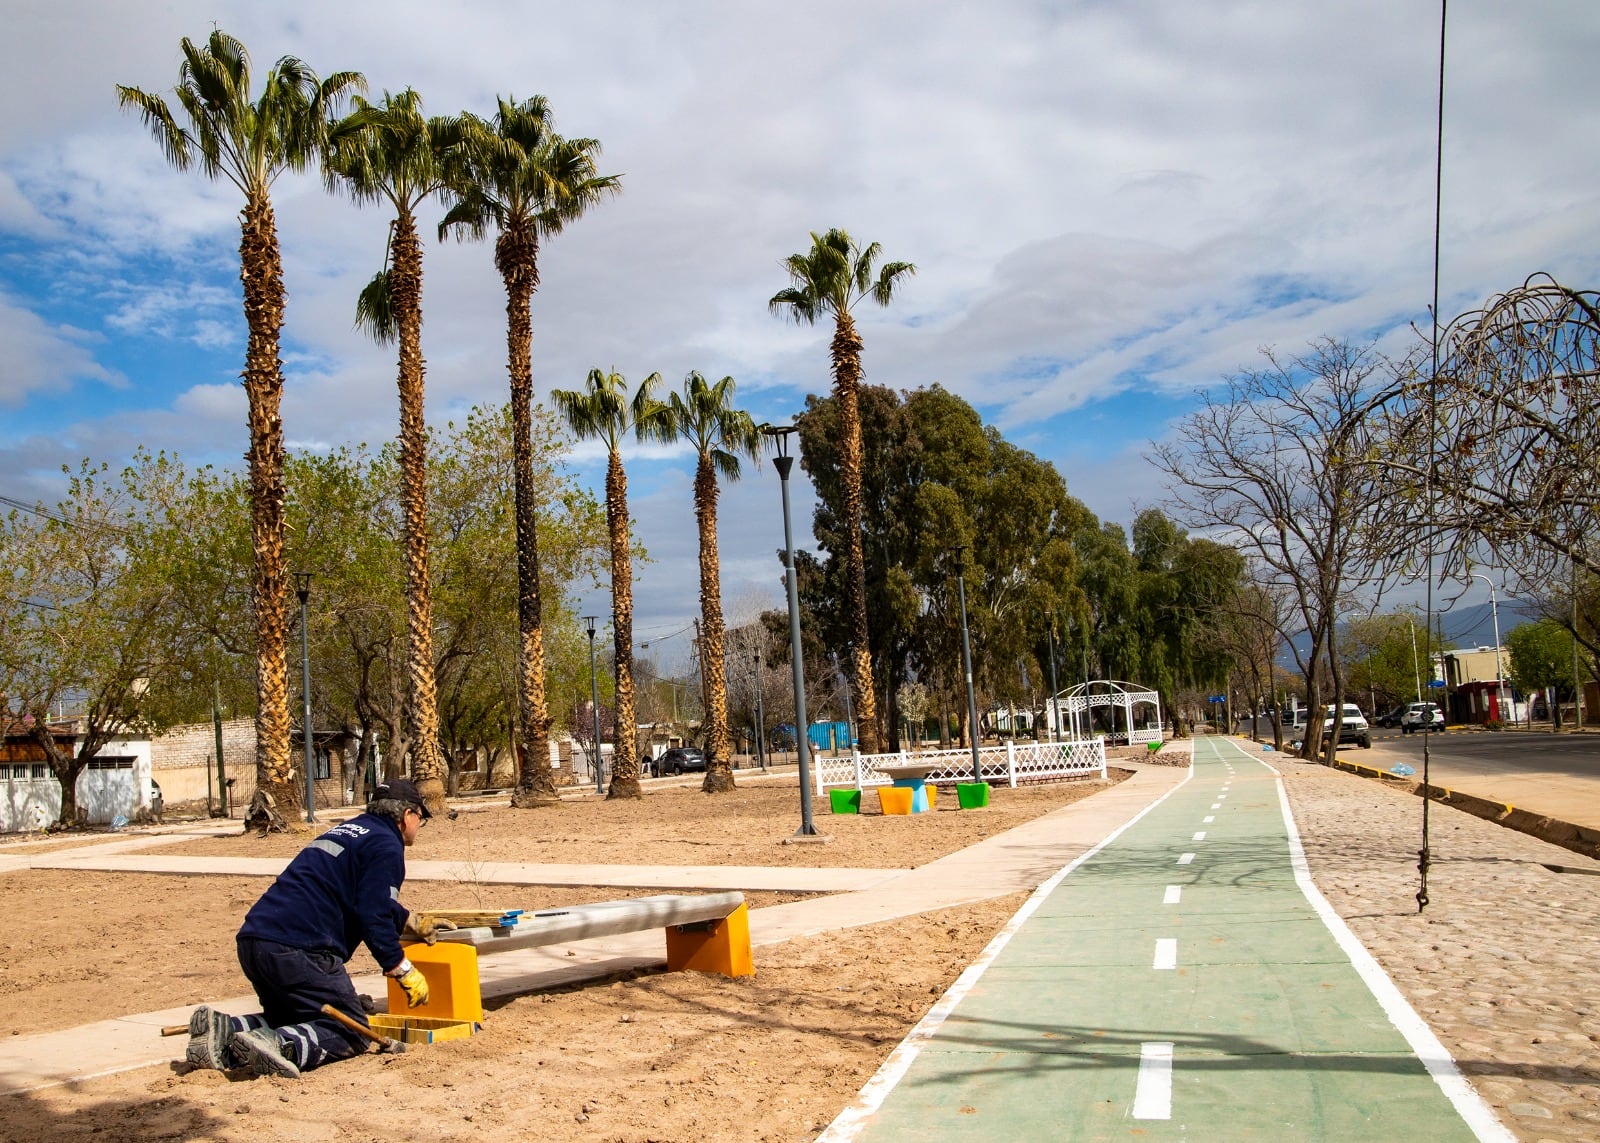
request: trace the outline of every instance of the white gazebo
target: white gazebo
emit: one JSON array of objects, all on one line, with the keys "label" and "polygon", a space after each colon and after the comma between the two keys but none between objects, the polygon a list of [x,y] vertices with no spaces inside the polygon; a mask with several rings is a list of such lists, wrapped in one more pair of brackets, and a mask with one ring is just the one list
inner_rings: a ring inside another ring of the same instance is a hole
[{"label": "white gazebo", "polygon": [[[1158,693],[1129,682],[1113,680],[1092,680],[1060,693],[1058,700],[1069,722],[1073,739],[1093,737],[1093,711],[1098,708],[1109,708],[1111,727],[1105,737],[1108,741],[1132,744],[1158,742],[1163,739],[1162,720]],[[1050,703],[1046,713],[1053,717],[1056,704]]]}]

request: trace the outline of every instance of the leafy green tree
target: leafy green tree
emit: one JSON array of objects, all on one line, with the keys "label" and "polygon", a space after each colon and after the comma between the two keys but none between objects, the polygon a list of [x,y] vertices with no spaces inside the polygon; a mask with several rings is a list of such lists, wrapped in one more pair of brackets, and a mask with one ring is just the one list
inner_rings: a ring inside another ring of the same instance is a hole
[{"label": "leafy green tree", "polygon": [[278,350],[285,294],[270,188],[281,172],[308,168],[331,141],[330,124],[345,94],[365,86],[360,74],[342,71],[322,80],[300,60],[285,55],[268,73],[259,96],[252,99],[250,59],[242,43],[215,28],[203,47],[184,37],[176,99],[188,122],[181,126],[163,97],[133,87],[117,86],[120,105],[137,111],[174,167],[181,171],[196,165],[208,179],[224,178],[244,195],[240,264],[248,342],[243,380],[248,406],[255,640],[258,696],[256,716],[258,785],[286,807],[292,793],[286,648],[287,626],[282,423],[279,412],[283,382]]},{"label": "leafy green tree", "polygon": [[[1543,618],[1535,622],[1520,625],[1509,633],[1506,640],[1511,658],[1509,673],[1514,685],[1525,694],[1552,687],[1558,696],[1561,688],[1570,688],[1572,682],[1573,638],[1571,632],[1553,620]],[[1560,702],[1551,702],[1555,730],[1561,729]]]},{"label": "leafy green tree", "polygon": [[689,372],[680,391],[668,393],[664,414],[645,423],[646,436],[662,442],[684,441],[695,450],[697,461],[693,495],[699,542],[701,623],[700,646],[707,704],[706,771],[703,787],[706,793],[726,792],[735,788],[732,772],[732,741],[728,722],[726,661],[724,651],[725,627],[722,608],[717,530],[718,478],[734,482],[741,476],[743,459],[757,460],[761,446],[761,433],[748,413],[734,406],[736,383],[731,376],[710,384],[697,372]]},{"label": "leafy green tree", "polygon": [[620,454],[624,436],[646,437],[652,421],[664,415],[665,407],[654,397],[661,375],[652,372],[629,399],[626,379],[617,372],[606,373],[595,367],[589,374],[585,391],[555,390],[551,400],[579,439],[601,439],[607,447],[606,508],[610,547],[617,727],[609,798],[641,798],[632,661],[632,561],[631,524],[627,504],[627,478]]},{"label": "leafy green tree", "polygon": [[601,146],[595,139],[566,139],[556,133],[553,116],[543,95],[520,102],[502,97],[492,121],[464,116],[463,165],[449,187],[455,202],[439,226],[439,233],[479,240],[496,233],[494,259],[506,292],[508,366],[513,427],[520,647],[519,676],[520,776],[514,806],[559,805],[550,759],[550,719],[545,680],[545,643],[530,415],[533,389],[531,359],[531,299],[539,284],[539,245],[621,188],[618,176],[598,176],[594,163]]},{"label": "leafy green tree", "polygon": [[811,249],[790,256],[784,263],[793,284],[770,298],[769,309],[808,326],[831,316],[835,327],[830,349],[834,379],[833,398],[838,402],[840,437],[838,459],[843,499],[845,586],[851,619],[851,676],[864,751],[874,754],[884,749],[873,684],[865,563],[862,547],[863,511],[863,437],[858,404],[862,373],[861,356],[863,345],[851,312],[855,305],[869,296],[879,306],[888,306],[898,285],[917,270],[910,262],[888,262],[878,266],[882,248],[875,242],[863,247],[842,229],[832,229],[824,234],[811,233]]},{"label": "leafy green tree", "polygon": [[[148,541],[163,525],[159,505],[167,489],[185,479],[182,468],[168,457],[140,452],[119,475],[86,461],[69,476],[66,495],[53,509],[9,513],[0,529],[0,545],[8,572],[0,602],[0,724],[26,727],[45,755],[62,790],[60,822],[71,825],[81,821],[75,790],[79,775],[110,741],[160,728],[150,700],[151,685],[185,659],[194,635],[184,622],[162,546]],[[69,709],[76,714],[75,746],[69,747],[57,734],[53,712]]]}]

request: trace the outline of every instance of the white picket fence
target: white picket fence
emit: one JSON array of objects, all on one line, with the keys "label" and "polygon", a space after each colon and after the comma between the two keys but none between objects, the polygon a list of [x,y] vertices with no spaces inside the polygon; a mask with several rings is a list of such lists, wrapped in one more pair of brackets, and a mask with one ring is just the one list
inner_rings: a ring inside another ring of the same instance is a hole
[{"label": "white picket fence", "polygon": [[[979,748],[979,771],[983,781],[1016,787],[1020,782],[1093,775],[1106,778],[1106,756],[1103,738],[1015,744]],[[865,788],[891,784],[893,779],[873,767],[877,761],[889,766],[913,764],[932,765],[926,781],[946,784],[973,780],[971,748],[862,755],[853,751],[849,757],[811,756],[818,795],[833,787]]]}]

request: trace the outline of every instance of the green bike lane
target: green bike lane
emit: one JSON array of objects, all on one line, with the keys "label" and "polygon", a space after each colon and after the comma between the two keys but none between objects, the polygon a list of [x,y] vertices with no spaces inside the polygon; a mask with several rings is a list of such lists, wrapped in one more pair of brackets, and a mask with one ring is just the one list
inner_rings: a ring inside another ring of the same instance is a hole
[{"label": "green bike lane", "polygon": [[822,1140],[1058,1140],[1507,1140],[1511,1137],[1456,1072],[1447,1054],[1305,877],[1276,772],[1229,740],[1198,739],[1191,778],[1042,888],[822,1136]]}]

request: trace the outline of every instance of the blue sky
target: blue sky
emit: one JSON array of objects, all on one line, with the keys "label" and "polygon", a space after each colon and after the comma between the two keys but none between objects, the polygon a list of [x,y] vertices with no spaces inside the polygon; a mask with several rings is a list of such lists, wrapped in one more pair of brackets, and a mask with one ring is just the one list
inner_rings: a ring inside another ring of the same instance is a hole
[{"label": "blue sky", "polygon": [[[1206,387],[1271,345],[1293,350],[1322,334],[1401,345],[1430,298],[1438,5],[1372,0],[1075,1],[953,6],[906,2],[493,4],[121,3],[9,3],[0,73],[0,495],[52,498],[60,466],[86,456],[117,462],[138,445],[176,450],[187,461],[233,463],[245,450],[233,190],[170,170],[140,124],[117,109],[114,84],[171,89],[182,35],[202,40],[214,22],[245,42],[260,73],[287,52],[321,70],[362,70],[375,93],[415,86],[430,112],[491,111],[495,94],[548,96],[564,133],[601,139],[603,172],[623,174],[624,192],[547,245],[534,312],[535,389],[576,386],[596,364],[639,377],[732,374],[757,419],[784,420],[827,385],[827,329],[797,329],[769,315],[765,301],[786,283],[779,263],[815,230],[839,226],[920,267],[893,308],[860,313],[868,381],[906,389],[937,381],[971,401],[1011,439],[1052,461],[1099,516],[1124,522],[1163,493],[1143,454]],[[1459,0],[1450,7],[1441,307],[1452,315],[1542,269],[1577,286],[1596,286],[1600,116],[1588,88],[1600,45],[1600,9],[1589,0]],[[385,214],[328,195],[314,178],[284,178],[274,194],[288,282],[286,434],[300,448],[382,439],[394,433],[393,358],[351,330],[353,296],[381,261]],[[487,245],[428,244],[425,306],[430,418],[438,422],[504,395],[502,300]],[[630,464],[635,513],[654,560],[638,573],[640,638],[682,630],[696,609],[689,457],[655,451]],[[727,492],[723,515],[725,600],[732,618],[779,600],[777,480],[767,465]],[[602,471],[587,446],[570,460],[598,490]],[[797,488],[798,532],[808,533],[809,494]]]}]

